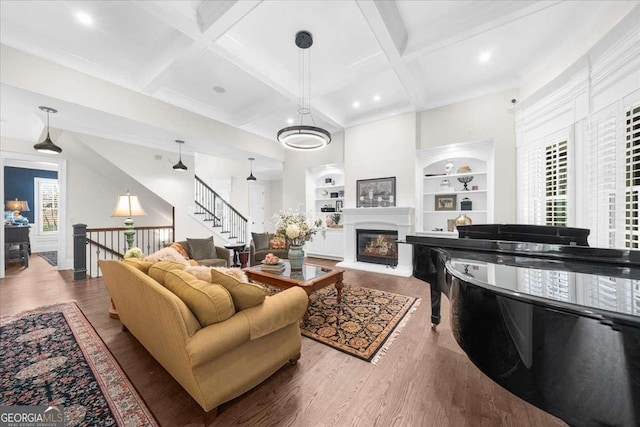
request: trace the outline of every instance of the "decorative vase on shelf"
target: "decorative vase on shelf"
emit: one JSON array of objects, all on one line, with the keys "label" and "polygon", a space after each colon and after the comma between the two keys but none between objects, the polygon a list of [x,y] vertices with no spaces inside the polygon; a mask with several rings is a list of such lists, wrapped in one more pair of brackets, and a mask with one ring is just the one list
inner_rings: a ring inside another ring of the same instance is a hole
[{"label": "decorative vase on shelf", "polygon": [[472,225],[472,219],[467,216],[463,213],[462,213],[454,220],[454,224],[457,228],[457,226],[468,225]]},{"label": "decorative vase on shelf", "polygon": [[288,256],[291,268],[292,271],[301,270],[303,265],[304,257],[304,253],[303,246],[295,246],[293,245],[289,247]]}]

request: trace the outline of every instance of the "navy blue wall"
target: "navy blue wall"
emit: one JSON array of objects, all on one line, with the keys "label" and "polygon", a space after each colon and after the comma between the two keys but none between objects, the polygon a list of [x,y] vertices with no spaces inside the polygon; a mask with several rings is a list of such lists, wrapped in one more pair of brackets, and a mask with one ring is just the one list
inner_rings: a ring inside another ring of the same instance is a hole
[{"label": "navy blue wall", "polygon": [[57,179],[59,174],[55,171],[39,170],[5,166],[4,171],[4,179],[5,187],[4,192],[5,196],[5,200],[13,200],[17,198],[19,200],[27,200],[30,211],[21,213],[22,216],[28,218],[30,223],[34,223],[35,208],[34,201],[34,178],[48,178]]}]

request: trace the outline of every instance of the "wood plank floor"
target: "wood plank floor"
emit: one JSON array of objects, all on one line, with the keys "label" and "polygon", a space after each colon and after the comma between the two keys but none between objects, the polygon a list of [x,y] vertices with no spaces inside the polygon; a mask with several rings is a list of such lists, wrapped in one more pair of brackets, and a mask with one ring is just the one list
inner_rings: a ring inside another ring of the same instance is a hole
[{"label": "wood plank floor", "polygon": [[[423,302],[377,366],[349,356],[324,345],[303,337],[302,357],[296,366],[285,366],[264,382],[239,398],[221,405],[217,418],[207,420],[211,426],[555,426],[564,426],[563,422],[516,397],[491,381],[472,364],[454,340],[448,322],[449,304],[443,297],[443,322],[435,333],[429,329],[430,310],[428,302],[429,286],[420,280],[350,270],[345,273],[345,284],[363,286],[421,298]],[[75,300],[116,358],[162,426],[202,426],[207,419],[202,410],[180,386],[146,351],[133,336],[121,330],[119,321],[108,318],[109,295],[101,278],[72,282],[70,271],[59,272],[34,253],[28,270],[13,264],[7,270],[5,279],[0,279],[0,315],[11,314],[46,304]],[[334,261],[307,259],[315,263],[332,266]]]}]

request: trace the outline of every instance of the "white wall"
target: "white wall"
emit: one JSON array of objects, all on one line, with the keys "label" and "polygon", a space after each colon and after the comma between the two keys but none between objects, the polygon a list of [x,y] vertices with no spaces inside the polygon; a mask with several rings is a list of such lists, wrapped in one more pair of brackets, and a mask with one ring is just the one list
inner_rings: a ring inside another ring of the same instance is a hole
[{"label": "white wall", "polygon": [[495,204],[494,223],[514,223],[516,219],[516,143],[514,117],[511,100],[518,97],[518,91],[507,91],[425,111],[418,114],[419,134],[419,148],[428,148],[466,141],[493,139],[495,156],[494,160],[495,170]]},{"label": "white wall", "polygon": [[286,150],[285,161],[283,166],[282,187],[282,209],[295,209],[300,205],[304,206],[306,199],[306,169],[325,164],[344,163],[345,134],[341,132],[332,134],[332,142],[326,147],[320,150],[306,151],[303,152],[290,149]]},{"label": "white wall", "polygon": [[396,176],[396,206],[406,207],[415,205],[416,125],[416,113],[409,113],[350,128],[345,130],[344,144],[345,188],[345,208],[356,208],[356,180],[389,177]]},{"label": "white wall", "polygon": [[283,209],[283,180],[270,180],[263,183],[265,186],[265,231],[271,232],[275,232],[275,225],[272,219],[275,214]]}]

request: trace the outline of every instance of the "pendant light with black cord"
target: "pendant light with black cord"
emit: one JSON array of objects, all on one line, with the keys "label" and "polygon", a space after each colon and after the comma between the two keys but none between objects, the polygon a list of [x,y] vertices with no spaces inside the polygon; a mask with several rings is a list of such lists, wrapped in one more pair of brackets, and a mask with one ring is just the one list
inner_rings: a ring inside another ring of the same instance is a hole
[{"label": "pendant light with black cord", "polygon": [[39,106],[38,108],[43,111],[47,112],[47,135],[45,140],[33,146],[36,151],[46,153],[54,154],[58,154],[62,152],[62,149],[53,142],[50,137],[49,128],[49,113],[57,113],[57,110],[49,107],[43,106]]},{"label": "pendant light with black cord", "polygon": [[[277,140],[286,147],[298,150],[311,150],[323,148],[331,142],[331,134],[326,130],[316,125],[311,112],[310,97],[310,53],[308,53],[308,59],[305,65],[305,51],[313,45],[313,38],[310,32],[303,30],[297,33],[295,37],[295,43],[300,48],[299,53],[299,103],[298,108],[299,124],[281,129],[277,134]],[[304,118],[308,115],[311,120],[312,125],[304,125]],[[305,73],[306,75],[307,85],[305,85]],[[307,96],[305,101],[305,91]]]},{"label": "pendant light with black cord", "polygon": [[184,145],[184,141],[180,140],[175,140],[175,142],[179,144],[179,162],[174,165],[173,164],[173,169],[177,171],[187,171],[188,168],[183,163],[181,159],[181,147],[183,143]]},{"label": "pendant light with black cord", "polygon": [[252,162],[256,159],[252,158],[248,158],[248,159],[250,162],[250,175],[245,179],[248,181],[257,181],[257,178],[253,175],[252,170]]}]

